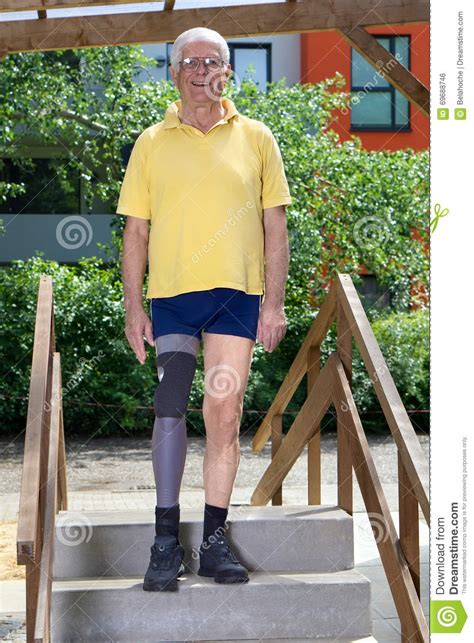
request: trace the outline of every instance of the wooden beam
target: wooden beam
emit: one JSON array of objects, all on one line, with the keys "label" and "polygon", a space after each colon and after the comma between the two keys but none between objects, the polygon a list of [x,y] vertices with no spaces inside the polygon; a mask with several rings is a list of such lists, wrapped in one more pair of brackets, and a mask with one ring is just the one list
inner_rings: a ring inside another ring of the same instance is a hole
[{"label": "wooden beam", "polygon": [[52,388],[51,405],[51,429],[47,465],[45,520],[44,531],[44,539],[40,563],[40,574],[37,609],[35,627],[35,642],[50,640],[51,597],[55,531],[55,522],[57,502],[57,478],[58,458],[61,424],[61,371],[60,354],[56,351],[53,356]]},{"label": "wooden beam", "polygon": [[308,352],[312,346],[319,346],[325,337],[334,319],[336,306],[336,284],[330,286],[330,288],[317,315],[310,328],[302,345],[292,363],[265,417],[256,432],[252,440],[252,450],[255,454],[262,450],[271,434],[271,420],[274,415],[283,413],[308,369]]},{"label": "wooden beam", "polygon": [[259,481],[251,497],[251,505],[266,505],[273,496],[296,461],[316,429],[331,403],[332,379],[332,371],[335,358],[337,354],[333,353],[327,360],[312,388],[310,393],[279,448],[268,467]]},{"label": "wooden beam", "polygon": [[362,26],[393,25],[424,21],[429,21],[429,0],[414,0],[408,3],[404,0],[384,0],[374,6],[373,0],[360,0],[354,5],[348,0],[326,0],[322,1],[302,0],[298,2],[274,3],[207,8],[113,14],[65,18],[50,18],[46,20],[10,21],[0,22],[0,48],[8,52],[54,50],[73,48],[152,43],[172,41],[186,29],[199,26],[209,26],[226,37],[243,37],[268,34],[311,32],[347,28],[357,23]]},{"label": "wooden beam", "polygon": [[62,398],[61,396],[60,403],[60,427],[58,465],[58,503],[57,510],[68,510],[67,482],[67,466],[65,445],[64,426],[64,420]]},{"label": "wooden beam", "polygon": [[[346,430],[344,424],[341,420],[341,415],[337,412],[337,469],[338,491],[338,506],[345,510],[349,515],[353,515],[353,495],[352,472],[352,443],[350,431]],[[340,295],[337,299],[337,352],[345,370],[349,385],[352,385],[352,334],[350,325],[342,305]]]},{"label": "wooden beam", "polygon": [[333,385],[332,400],[340,418],[352,435],[352,453],[354,470],[369,518],[385,572],[403,630],[408,635],[406,640],[412,643],[429,643],[429,630],[407,562],[404,556],[386,498],[375,465],[342,362],[336,353],[331,365],[333,372]]},{"label": "wooden beam", "polygon": [[[314,434],[308,442],[307,453],[308,505],[321,505],[321,425],[316,425]],[[309,348],[307,356],[307,395],[309,395],[320,373],[321,368],[320,361],[320,344]]]},{"label": "wooden beam", "polygon": [[415,432],[384,358],[351,279],[349,275],[338,273],[337,277],[340,285],[339,298],[352,330],[358,349],[363,360],[399,452],[415,494],[428,524],[430,520],[429,497],[429,468],[418,438]]},{"label": "wooden beam", "polygon": [[53,293],[51,276],[41,276],[40,281],[35,326],[26,429],[17,534],[17,564],[38,563],[41,552],[35,549],[35,536],[40,519],[39,512],[39,492],[41,484],[41,450],[44,433],[48,431],[46,402],[51,398],[48,394],[50,369],[52,368],[52,354],[51,350]]},{"label": "wooden beam", "polygon": [[[137,4],[144,3],[144,0],[56,0],[0,0],[0,11],[7,11],[11,12],[18,11],[50,9],[81,8],[91,6],[118,5],[123,4]],[[152,1],[156,0],[147,0],[147,2]]]},{"label": "wooden beam", "polygon": [[356,25],[349,27],[341,27],[339,30],[352,47],[358,51],[363,57],[379,71],[382,76],[423,112],[428,118],[430,106],[430,93],[428,88],[424,85],[404,66],[369,33],[362,27]]},{"label": "wooden beam", "polygon": [[[283,440],[282,423],[282,415],[274,415],[271,422],[272,426],[271,453],[272,460],[276,457],[277,452],[281,445]],[[277,506],[283,504],[282,488],[281,484],[277,489],[275,493],[272,497],[272,504]]]},{"label": "wooden beam", "polygon": [[400,454],[398,452],[398,494],[399,516],[399,530],[401,546],[408,564],[413,581],[418,597],[421,598],[419,543],[419,506],[411,482],[406,473]]}]

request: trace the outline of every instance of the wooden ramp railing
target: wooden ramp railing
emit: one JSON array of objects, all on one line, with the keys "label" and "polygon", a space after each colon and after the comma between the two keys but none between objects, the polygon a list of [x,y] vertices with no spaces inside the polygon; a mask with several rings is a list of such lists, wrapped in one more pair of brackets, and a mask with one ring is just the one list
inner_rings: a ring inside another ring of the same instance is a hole
[{"label": "wooden ramp railing", "polygon": [[50,642],[50,622],[55,515],[61,509],[67,509],[66,463],[63,420],[60,354],[55,349],[53,299],[52,280],[50,276],[42,276],[40,280],[34,338],[22,477],[17,532],[17,563],[26,565],[26,621],[28,642]]},{"label": "wooden ramp railing", "polygon": [[[335,406],[337,419],[338,505],[352,516],[353,506],[352,470],[355,472],[401,624],[401,641],[413,643],[428,643],[429,631],[420,600],[419,505],[429,525],[428,466],[419,442],[387,366],[350,276],[338,273],[306,337],[252,443],[254,453],[259,452],[270,437],[272,441],[272,460],[255,489],[250,502],[255,505],[282,504],[282,482],[304,449],[308,444],[308,504],[321,504],[321,472],[320,423],[331,404]],[[395,442],[398,454],[399,529],[397,533],[363,428],[351,390],[352,360],[352,337],[354,337]],[[306,372],[307,376],[307,398],[285,437],[282,433],[282,415]],[[320,369],[320,347],[334,319],[337,325],[337,347]]]}]

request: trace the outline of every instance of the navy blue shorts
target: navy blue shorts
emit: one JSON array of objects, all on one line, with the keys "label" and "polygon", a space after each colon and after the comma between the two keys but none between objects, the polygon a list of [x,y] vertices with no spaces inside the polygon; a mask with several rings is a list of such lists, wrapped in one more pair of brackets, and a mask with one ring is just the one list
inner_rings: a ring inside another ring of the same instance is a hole
[{"label": "navy blue shorts", "polygon": [[246,337],[256,341],[257,328],[260,309],[261,295],[248,294],[236,289],[220,287],[202,291],[194,291],[170,297],[152,298],[150,307],[153,327],[153,338],[168,334],[177,333],[186,334],[202,338],[201,331]]}]

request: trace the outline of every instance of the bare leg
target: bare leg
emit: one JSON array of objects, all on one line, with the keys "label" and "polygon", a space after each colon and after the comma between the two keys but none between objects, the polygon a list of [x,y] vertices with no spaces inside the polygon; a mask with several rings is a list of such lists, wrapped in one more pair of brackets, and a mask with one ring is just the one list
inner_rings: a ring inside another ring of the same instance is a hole
[{"label": "bare leg", "polygon": [[203,332],[204,347],[205,393],[203,405],[203,413],[206,430],[206,448],[204,457],[203,470],[206,503],[218,507],[228,507],[240,460],[240,452],[239,433],[243,407],[243,399],[248,379],[255,342],[251,339],[237,336]]}]

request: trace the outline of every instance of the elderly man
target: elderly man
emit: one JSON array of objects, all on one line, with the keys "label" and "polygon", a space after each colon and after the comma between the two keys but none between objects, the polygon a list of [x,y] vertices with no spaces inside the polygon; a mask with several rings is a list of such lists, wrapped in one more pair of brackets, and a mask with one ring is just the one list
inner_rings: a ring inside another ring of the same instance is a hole
[{"label": "elderly man", "polygon": [[[261,341],[266,351],[273,352],[286,333],[284,298],[288,267],[288,245],[285,206],[292,202],[278,145],[267,125],[240,114],[232,101],[221,96],[231,70],[228,45],[220,33],[203,27],[184,31],[174,42],[171,55],[171,75],[181,97],[168,107],[163,121],[146,128],[135,142],[123,181],[117,212],[127,216],[123,242],[122,268],[126,317],[126,336],[140,363],[145,363],[144,339],[156,349],[159,382],[154,397],[155,419],[152,440],[152,461],[156,484],[155,539],[143,586],[146,591],[177,590],[179,577],[184,571],[184,550],[179,541],[179,496],[187,449],[185,415],[200,343],[203,337],[205,380],[203,411],[206,433],[206,447],[203,466],[205,493],[203,541],[199,550],[200,564],[198,574],[212,578],[219,583],[248,582],[248,571],[238,562],[225,536],[225,522],[240,458],[239,431],[244,398],[255,342]],[[142,290],[148,255],[149,275],[147,298],[151,300],[150,319],[143,308]]]}]

